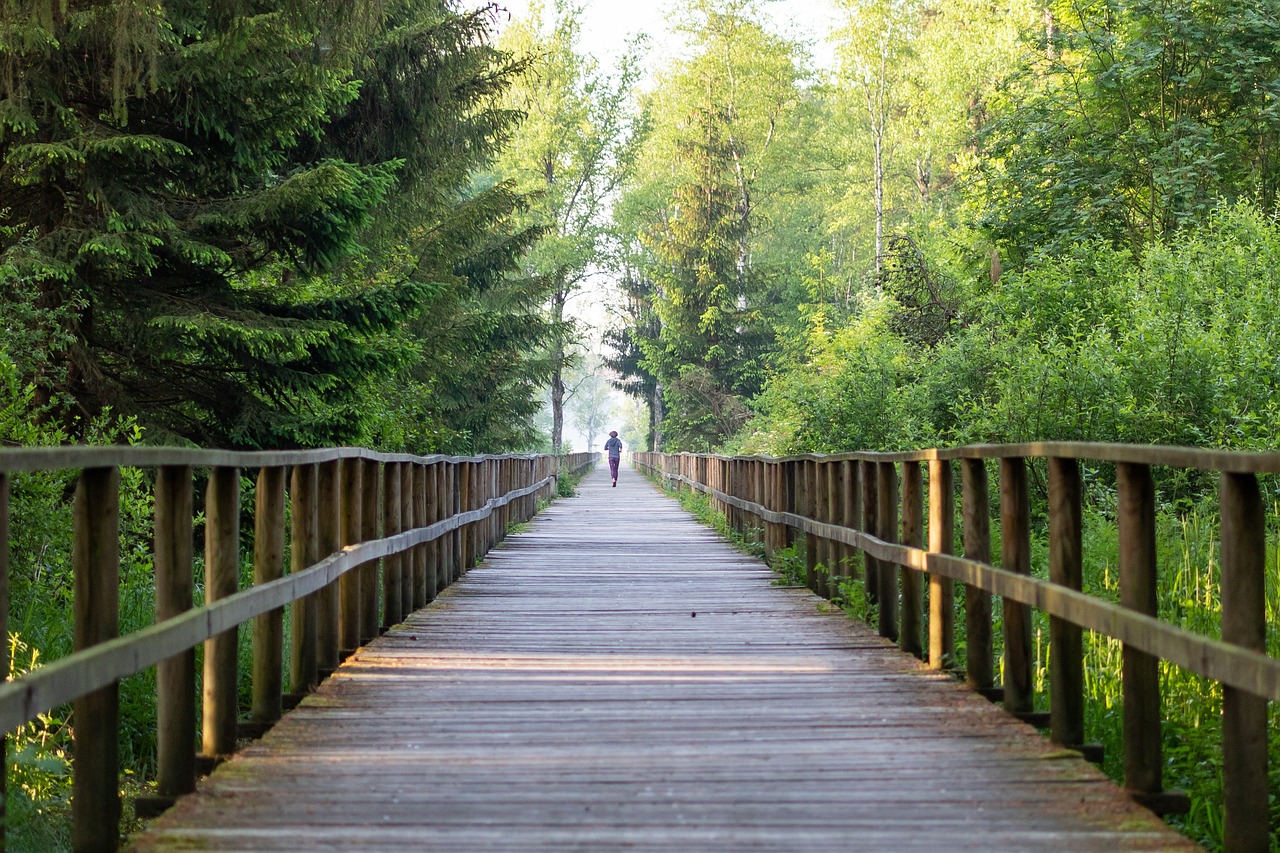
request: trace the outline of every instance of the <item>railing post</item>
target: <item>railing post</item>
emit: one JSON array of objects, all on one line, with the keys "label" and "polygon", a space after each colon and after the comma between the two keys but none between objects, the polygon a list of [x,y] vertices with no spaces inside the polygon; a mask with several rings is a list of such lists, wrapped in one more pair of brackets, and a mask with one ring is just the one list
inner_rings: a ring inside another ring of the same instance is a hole
[{"label": "railing post", "polygon": [[[922,574],[907,567],[900,567],[902,598],[899,645],[903,651],[923,658],[922,593]],[[918,548],[923,548],[924,525],[923,508],[923,481],[920,463],[913,461],[902,462],[902,544]]]},{"label": "railing post", "polygon": [[[895,544],[898,540],[898,501],[899,485],[895,463],[878,463],[877,492],[878,539]],[[877,585],[879,596],[879,634],[896,642],[899,635],[898,615],[899,599],[898,579],[899,567],[888,561],[876,561],[879,569]]]},{"label": "railing post", "polygon": [[[416,465],[412,461],[400,464],[400,530],[404,533],[415,528],[417,523],[413,513],[415,507],[413,497]],[[415,549],[409,549],[401,553],[399,589],[400,593],[400,602],[399,606],[400,620],[406,619],[414,610],[414,579]]]},{"label": "railing post", "polygon": [[[191,466],[169,466],[158,469],[154,497],[154,562],[156,589],[156,622],[160,623],[190,610],[193,606],[193,474]],[[157,796],[166,802],[195,790],[196,766],[195,649],[191,648],[157,664]]]},{"label": "railing post", "polygon": [[[317,513],[319,548],[318,559],[323,559],[339,551],[341,547],[342,499],[341,482],[341,467],[338,460],[320,463],[318,474]],[[321,678],[327,677],[335,671],[341,661],[339,635],[340,616],[338,582],[332,582],[319,591],[317,638],[317,662]]]},{"label": "railing post", "polygon": [[[424,467],[424,481],[423,488],[425,500],[425,513],[423,524],[429,526],[440,520],[440,506],[439,479],[440,463],[434,462]],[[434,600],[442,587],[440,580],[440,557],[439,538],[424,544],[425,563],[426,601],[429,602]]]},{"label": "railing post", "polygon": [[[255,520],[254,545],[254,585],[261,585],[284,577],[285,468],[264,466],[258,473],[254,502]],[[253,618],[252,695],[251,715],[254,723],[271,724],[278,720],[282,712],[283,678],[283,609],[277,609]]]},{"label": "railing post", "polygon": [[[360,544],[363,518],[363,463],[359,458],[347,458],[341,461],[342,509],[340,540],[342,546]],[[341,576],[339,586],[339,604],[340,614],[339,641],[340,655],[344,659],[354,652],[361,644],[361,574],[359,569],[352,569]]]},{"label": "railing post", "polygon": [[[785,481],[782,463],[775,460],[765,461],[766,503],[767,508],[775,512],[785,511]],[[774,563],[777,552],[786,547],[786,525],[766,521],[765,528],[766,556],[770,565]]]},{"label": "railing post", "polygon": [[[833,525],[844,526],[845,500],[846,496],[845,479],[847,475],[847,465],[842,460],[828,463],[827,521]],[[844,543],[833,540],[829,542],[828,557],[830,561],[829,569],[828,598],[837,598],[840,591],[840,582],[845,573],[844,554],[847,547]]]},{"label": "railing post", "polygon": [[[1080,468],[1076,459],[1056,457],[1049,459],[1049,569],[1051,582],[1075,591],[1082,590],[1082,502]],[[1075,748],[1083,747],[1085,741],[1084,708],[1083,630],[1066,620],[1050,616],[1050,673],[1051,739],[1056,743]]]},{"label": "railing post", "polygon": [[[814,463],[812,459],[805,458],[797,462],[795,501],[795,513],[806,518],[813,518],[815,499],[814,474]],[[805,576],[807,589],[817,592],[817,536],[805,531]]]},{"label": "railing post", "polygon": [[[954,662],[955,653],[954,636],[954,595],[952,579],[938,575],[929,574],[929,666],[933,669],[949,668]],[[954,475],[950,460],[930,460],[929,519],[929,550],[934,553],[954,554]]]},{"label": "railing post", "polygon": [[[992,596],[976,586],[965,585],[966,613],[966,683],[975,690],[990,692],[994,686],[994,665],[992,645]],[[985,460],[967,458],[962,461],[962,503],[964,556],[968,559],[985,563],[990,563],[990,515],[988,482]]]},{"label": "railing post", "polygon": [[[290,494],[291,516],[291,572],[297,574],[315,563],[318,554],[316,497],[317,489],[317,469],[313,463],[293,467]],[[312,689],[318,683],[317,646],[317,625],[319,617],[318,592],[293,603],[291,610],[291,692],[296,699]]]},{"label": "railing post", "polygon": [[[238,468],[218,467],[210,471],[206,500],[205,548],[205,597],[207,602],[215,602],[234,595],[238,590],[239,547],[240,473]],[[220,759],[233,754],[236,744],[237,700],[237,629],[232,629],[205,641],[203,679],[202,752],[207,758]]]},{"label": "railing post", "polygon": [[[361,541],[377,540],[381,493],[381,464],[375,460],[363,460],[361,505],[362,509]],[[361,600],[360,634],[362,644],[379,635],[379,577],[377,560],[370,560],[360,568]]]},{"label": "railing post", "polygon": [[[474,508],[477,492],[476,465],[470,461],[464,461],[459,464],[459,511],[465,513]],[[463,573],[474,567],[476,562],[474,531],[476,524],[472,522],[465,525],[461,530],[462,561],[460,567]],[[558,475],[563,477],[564,473],[557,467]]]},{"label": "railing post", "polygon": [[[822,459],[814,461],[814,475],[813,516],[815,520],[824,523],[830,522],[829,463]],[[815,593],[825,598],[830,598],[832,570],[831,555],[833,542],[825,537],[816,537],[817,562],[821,564],[823,574],[815,578],[816,582]]]},{"label": "railing post", "polygon": [[[862,522],[863,512],[861,481],[861,464],[855,460],[846,460],[840,464],[844,471],[842,481],[842,526],[853,529],[859,529]],[[852,577],[854,570],[853,563],[857,550],[853,546],[845,545],[841,552],[842,576],[846,578]]]},{"label": "railing post", "polygon": [[[466,462],[456,461],[450,465],[450,498],[452,510],[451,515],[457,515],[465,508],[466,470]],[[458,581],[465,571],[464,529],[458,528],[451,533],[451,539],[452,581]],[[552,457],[544,457],[543,461],[546,477],[555,474],[556,460]],[[555,495],[556,482],[553,481],[547,485],[548,499]]]},{"label": "railing post", "polygon": [[[878,465],[872,461],[863,461],[861,465],[862,473],[862,505],[863,509],[862,530],[869,535],[878,537],[879,531],[877,511],[879,502],[878,493]],[[870,553],[863,551],[865,595],[869,604],[879,604],[879,563]]]},{"label": "railing post", "polygon": [[[74,648],[77,652],[118,637],[119,540],[119,471],[114,468],[93,468],[81,471],[75,500],[73,572]],[[117,849],[121,811],[118,780],[118,682],[83,696],[73,702],[75,757],[72,802],[72,847],[77,853]]]},{"label": "railing post", "polygon": [[[1158,611],[1155,540],[1155,498],[1150,468],[1144,464],[1118,463],[1117,468],[1120,596],[1122,606],[1155,617]],[[1122,648],[1125,786],[1136,795],[1159,795],[1163,790],[1159,679],[1157,658],[1126,645]]]},{"label": "railing post", "polygon": [[[1030,605],[1015,602],[1006,598],[1002,600],[1004,652],[1003,706],[1012,714],[1029,714],[1033,709],[1033,667]],[[1030,575],[1030,508],[1026,462],[1021,458],[1002,458],[1000,462],[1001,474],[1001,508],[1002,566],[1005,570],[1024,575]]]},{"label": "railing post", "polygon": [[[6,642],[0,642],[0,673],[7,675],[11,668],[8,638],[8,618],[10,603],[9,573],[10,567],[10,505],[10,491],[9,474],[0,470],[0,638],[5,638]],[[0,850],[5,849],[7,808],[3,807],[7,800],[8,734],[0,736],[0,768],[6,768],[0,775]]]},{"label": "railing post", "polygon": [[[382,627],[384,632],[403,620],[404,615],[401,604],[401,574],[400,570],[403,554],[391,554],[382,559],[382,594],[383,602]],[[400,468],[403,463],[389,462],[384,466],[383,511],[383,537],[388,538],[402,532],[401,515],[401,491],[402,479]]]},{"label": "railing post", "polygon": [[[425,542],[412,548],[412,609],[415,611],[426,605],[427,595]],[[426,523],[426,470],[424,464],[414,462],[411,466],[413,474],[413,484],[411,499],[414,528],[424,527]]]},{"label": "railing post", "polygon": [[[766,484],[766,477],[767,465],[764,459],[755,459],[752,464],[754,501],[762,506],[768,506],[768,488]],[[766,531],[767,527],[764,519],[761,515],[757,520],[756,541],[763,546],[767,543]]]},{"label": "railing post", "polygon": [[[1220,487],[1222,640],[1264,654],[1266,650],[1265,582],[1266,538],[1265,515],[1256,477],[1251,474],[1222,473]],[[1233,687],[1223,685],[1223,775],[1225,816],[1223,846],[1225,850],[1265,853],[1270,847],[1268,777],[1268,721],[1267,700]]]}]

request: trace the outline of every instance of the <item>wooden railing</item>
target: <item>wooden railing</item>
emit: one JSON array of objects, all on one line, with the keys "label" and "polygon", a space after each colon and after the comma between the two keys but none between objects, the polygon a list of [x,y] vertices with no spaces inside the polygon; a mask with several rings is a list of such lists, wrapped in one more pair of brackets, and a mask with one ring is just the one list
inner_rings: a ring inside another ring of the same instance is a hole
[{"label": "wooden railing", "polygon": [[[878,631],[936,667],[949,666],[955,652],[953,582],[964,584],[967,682],[1018,715],[1033,716],[1031,606],[1050,614],[1050,735],[1058,744],[1084,750],[1084,681],[1082,630],[1094,631],[1122,641],[1124,784],[1136,798],[1158,811],[1176,810],[1185,799],[1163,789],[1159,659],[1222,684],[1225,850],[1269,851],[1267,702],[1280,700],[1280,662],[1265,653],[1265,514],[1256,475],[1280,473],[1280,453],[1239,453],[1105,444],[1043,443],[890,453],[860,453],[773,458],[635,453],[639,469],[711,495],[738,532],[760,529],[767,556],[787,546],[803,531],[810,588],[829,597],[833,586],[813,570],[820,563],[839,572],[849,556],[862,552],[867,597],[878,604]],[[1190,468],[1219,473],[1222,640],[1213,639],[1157,619],[1156,502],[1152,466]],[[1116,473],[1120,603],[1082,593],[1081,460],[1113,464]],[[1049,580],[1032,578],[1028,459],[1047,459]],[[999,460],[1001,567],[991,565],[988,460]],[[992,594],[1002,597],[1004,684],[996,688],[992,634]],[[963,557],[955,556],[955,461],[960,464]],[[928,464],[927,548],[922,466]],[[921,632],[928,612],[928,638]]]},{"label": "wooden railing", "polygon": [[[74,653],[0,686],[0,731],[7,732],[66,702],[74,703],[73,847],[77,850],[112,850],[117,844],[121,812],[117,753],[119,680],[157,665],[157,797],[148,804],[153,810],[194,789],[198,766],[229,755],[244,730],[237,705],[237,626],[253,622],[251,729],[268,727],[355,649],[427,602],[479,560],[511,525],[534,515],[539,497],[554,495],[560,472],[582,470],[599,455],[591,453],[551,456],[414,457],[347,448],[292,452],[245,452],[134,448],[58,448],[0,451],[0,637],[8,637],[9,485],[12,474],[45,470],[79,470],[74,513]],[[156,624],[128,636],[119,637],[119,485],[121,468],[154,468]],[[207,469],[204,540],[205,604],[193,608],[193,486],[195,469]],[[252,587],[239,590],[241,471],[255,471]],[[204,643],[202,737],[197,757],[195,647]],[[290,684],[284,687],[284,608],[290,610]],[[289,502],[289,573],[285,574],[286,498]]]}]

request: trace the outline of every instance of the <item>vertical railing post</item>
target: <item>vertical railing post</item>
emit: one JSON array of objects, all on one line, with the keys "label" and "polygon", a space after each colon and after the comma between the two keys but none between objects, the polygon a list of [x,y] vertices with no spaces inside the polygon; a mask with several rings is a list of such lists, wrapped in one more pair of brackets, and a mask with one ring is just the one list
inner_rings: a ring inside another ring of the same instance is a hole
[{"label": "vertical railing post", "polygon": [[[819,459],[814,461],[813,476],[814,493],[813,498],[813,517],[817,521],[827,524],[830,520],[829,464],[825,459]],[[830,597],[832,571],[831,558],[831,541],[825,537],[816,537],[817,562],[822,565],[822,571],[816,579],[815,593],[826,598]]]},{"label": "vertical railing post", "polygon": [[[404,618],[401,603],[401,564],[404,554],[391,554],[382,559],[382,594],[383,602],[382,627],[385,632]],[[403,463],[389,462],[384,465],[383,488],[383,538],[389,538],[402,532],[401,515],[401,494],[402,478],[400,468]]]},{"label": "vertical railing post", "polygon": [[[966,617],[966,682],[972,689],[989,692],[994,686],[994,664],[992,644],[992,602],[990,594],[975,586],[965,585]],[[962,503],[964,556],[968,559],[984,563],[990,563],[990,513],[988,483],[985,460],[967,458],[962,461]]]},{"label": "vertical railing post", "polygon": [[[416,464],[412,462],[404,462],[399,469],[401,479],[400,488],[400,523],[402,531],[410,531],[416,527],[417,521],[414,515],[415,504],[413,499],[414,495],[416,474]],[[401,552],[399,589],[401,621],[414,611],[414,580],[416,556],[414,548]]]},{"label": "vertical railing post", "polygon": [[[205,601],[211,603],[233,596],[238,590],[239,549],[240,473],[238,468],[220,467],[211,470],[206,496],[205,553]],[[234,753],[236,744],[237,700],[237,628],[205,640],[203,675],[202,754],[211,759],[220,759]]]},{"label": "vertical railing post", "polygon": [[[1012,457],[1000,459],[1002,569],[1024,575],[1030,575],[1030,506],[1026,461],[1021,458]],[[1033,676],[1031,606],[1004,598],[1002,602],[1004,653],[1003,706],[1012,714],[1029,714],[1033,709]]]},{"label": "vertical railing post", "polygon": [[[898,542],[899,490],[898,476],[894,462],[877,463],[877,535],[882,541],[894,543]],[[898,567],[890,561],[876,561],[879,569],[877,584],[879,596],[879,632],[881,636],[897,642],[899,634],[898,615],[899,600]]]},{"label": "vertical railing post", "polygon": [[[847,465],[844,461],[829,462],[828,481],[828,523],[844,527],[845,500],[847,495],[845,484],[847,473]],[[828,598],[835,598],[839,596],[841,580],[845,573],[844,555],[847,547],[844,543],[832,540],[829,544],[829,571]]]},{"label": "vertical railing post", "polygon": [[[154,499],[154,566],[156,582],[156,623],[184,614],[193,607],[194,580],[193,571],[193,472],[191,466],[167,466],[157,471]],[[158,799],[168,801],[194,790],[196,779],[195,755],[196,751],[195,649],[191,648],[157,664],[157,753],[156,788]]]},{"label": "vertical railing post", "polygon": [[[284,577],[285,468],[279,467],[263,467],[258,473],[254,502],[255,521],[254,542],[254,585],[261,585]],[[276,722],[282,714],[283,678],[283,607],[254,617],[252,632],[253,639],[251,715],[253,722],[266,725]]]},{"label": "vertical railing post", "polygon": [[[945,555],[954,553],[954,523],[955,519],[953,467],[950,460],[930,460],[929,517],[929,551]],[[954,596],[952,579],[940,575],[929,574],[929,667],[935,669],[949,668],[954,662],[955,651],[954,638]]]},{"label": "vertical railing post", "polygon": [[[462,461],[454,461],[451,466],[451,495],[452,515],[457,515],[465,509],[467,500],[466,463]],[[453,581],[457,581],[465,573],[465,529],[459,528],[452,532],[451,538]],[[550,456],[545,456],[543,460],[545,476],[550,476],[556,473],[557,460]],[[547,485],[548,500],[554,496],[557,482],[554,480]]]},{"label": "vertical railing post", "polygon": [[[348,457],[341,462],[342,511],[340,541],[342,546],[359,544],[362,538],[363,508],[363,463],[359,458]],[[340,655],[344,659],[354,653],[361,643],[361,577],[359,569],[351,569],[341,576],[339,586],[339,606],[340,614],[339,641]]]},{"label": "vertical railing post", "polygon": [[[1075,459],[1055,457],[1049,459],[1049,570],[1051,582],[1075,591],[1082,590],[1082,501],[1080,467]],[[1085,742],[1084,707],[1083,630],[1067,620],[1050,616],[1050,710],[1051,740],[1068,747],[1081,748]]]},{"label": "vertical railing post", "polygon": [[[807,519],[813,516],[814,495],[813,480],[813,460],[805,458],[795,461],[794,513]],[[805,583],[808,589],[816,590],[817,537],[805,531]]]},{"label": "vertical railing post", "polygon": [[[119,609],[119,471],[114,468],[93,468],[82,471],[77,486],[75,503],[73,572],[74,648],[77,652],[118,637]],[[75,759],[72,794],[72,849],[78,852],[116,850],[121,812],[118,778],[118,682],[83,696],[73,702]]]},{"label": "vertical railing post", "polygon": [[[842,481],[842,526],[853,529],[861,529],[863,514],[861,479],[861,464],[855,460],[848,460],[840,463],[844,471]],[[859,552],[852,546],[846,545],[841,551],[842,573],[843,577],[848,578],[853,576],[855,555]]]},{"label": "vertical railing post", "polygon": [[[8,473],[0,470],[0,638],[4,638],[6,642],[0,642],[0,675],[7,677],[11,668],[8,638],[8,618],[10,602],[9,572],[10,568],[9,550],[10,546],[10,486]],[[7,801],[8,734],[0,735],[0,768],[5,768],[0,774],[0,850],[5,849],[6,841],[7,809],[4,805]]]},{"label": "vertical railing post", "polygon": [[[413,571],[412,606],[415,611],[427,604],[426,555],[426,543],[413,547]],[[412,508],[415,528],[426,526],[426,509],[427,505],[426,490],[426,466],[420,463],[415,463],[411,466],[414,472],[412,496]]]},{"label": "vertical railing post", "polygon": [[[921,573],[903,566],[900,571],[902,598],[899,644],[903,651],[923,658],[923,620],[922,577]],[[924,535],[923,484],[921,465],[915,461],[904,461],[902,465],[902,544],[922,549]]]},{"label": "vertical railing post", "polygon": [[[877,516],[879,502],[878,493],[878,464],[870,460],[861,462],[862,478],[862,504],[863,510],[862,531],[869,535],[878,537],[879,531]],[[864,571],[864,584],[867,602],[874,605],[879,603],[879,563],[870,553],[863,551]]]},{"label": "vertical railing post", "polygon": [[[765,461],[765,507],[774,512],[784,511],[782,486],[781,463],[774,460]],[[765,522],[765,542],[766,558],[770,565],[774,564],[776,553],[785,547],[785,537],[784,526],[773,522]]]},{"label": "vertical railing post", "polygon": [[[381,497],[381,464],[375,460],[365,459],[363,463],[361,505],[362,509],[361,542],[378,539],[378,527]],[[377,561],[371,560],[362,565],[360,570],[361,598],[360,636],[362,644],[374,638],[379,634],[379,577]]]},{"label": "vertical railing post", "polygon": [[[474,508],[477,491],[475,463],[469,461],[459,462],[459,511],[465,513]],[[475,523],[468,523],[461,530],[462,559],[460,569],[464,573],[475,566],[476,560],[474,538]],[[560,477],[566,476],[563,471],[558,471]]]},{"label": "vertical railing post", "polygon": [[[1120,597],[1121,605],[1154,618],[1158,611],[1155,535],[1155,500],[1153,480],[1148,465],[1120,462],[1117,466]],[[1125,645],[1122,650],[1123,691],[1124,779],[1126,787],[1139,797],[1160,794],[1163,788],[1160,708],[1161,704],[1157,657]]]},{"label": "vertical railing post", "polygon": [[[331,460],[320,464],[318,472],[317,497],[317,519],[319,542],[319,559],[324,559],[341,549],[341,522],[342,518],[341,467],[339,461]],[[336,670],[340,662],[339,624],[340,618],[338,581],[321,588],[318,599],[317,662],[321,677],[326,678]]]},{"label": "vertical railing post", "polygon": [[[424,467],[424,482],[423,487],[425,502],[425,514],[422,524],[430,526],[440,520],[440,505],[439,482],[440,463],[434,462]],[[440,557],[439,538],[424,544],[425,563],[426,599],[428,603],[435,599],[442,587],[440,579]]]},{"label": "vertical railing post", "polygon": [[[317,487],[317,470],[313,463],[293,467],[290,494],[291,522],[291,572],[295,574],[314,564],[318,556],[316,497]],[[317,648],[318,592],[293,603],[291,610],[291,660],[290,673],[292,698],[297,699],[315,687],[318,681]]]},{"label": "vertical railing post", "polygon": [[[1253,474],[1222,473],[1220,486],[1222,641],[1266,654],[1265,580],[1266,560],[1266,532],[1265,515],[1257,481]],[[1225,850],[1265,853],[1270,848],[1268,774],[1268,717],[1267,700],[1239,689],[1223,685],[1223,774],[1225,819],[1223,845]]]}]

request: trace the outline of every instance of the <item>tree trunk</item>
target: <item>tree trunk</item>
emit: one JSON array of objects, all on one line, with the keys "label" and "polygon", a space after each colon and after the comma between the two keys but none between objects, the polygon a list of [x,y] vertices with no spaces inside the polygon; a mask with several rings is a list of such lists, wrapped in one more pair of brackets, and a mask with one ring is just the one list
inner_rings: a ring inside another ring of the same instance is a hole
[{"label": "tree trunk", "polygon": [[649,431],[648,450],[652,452],[657,451],[662,445],[661,431],[664,412],[663,408],[661,383],[655,379],[652,396],[649,402]]},{"label": "tree trunk", "polygon": [[563,431],[565,386],[563,380],[563,371],[562,367],[564,350],[562,344],[557,342],[554,355],[555,366],[551,381],[550,394],[552,413],[552,452],[557,455],[561,452]]},{"label": "tree trunk", "polygon": [[555,290],[552,299],[552,320],[556,328],[552,354],[553,366],[550,389],[550,400],[552,412],[552,452],[558,455],[561,451],[563,435],[565,389],[563,377],[566,350],[563,325],[565,306],[568,296],[566,284],[562,277],[558,276]]}]

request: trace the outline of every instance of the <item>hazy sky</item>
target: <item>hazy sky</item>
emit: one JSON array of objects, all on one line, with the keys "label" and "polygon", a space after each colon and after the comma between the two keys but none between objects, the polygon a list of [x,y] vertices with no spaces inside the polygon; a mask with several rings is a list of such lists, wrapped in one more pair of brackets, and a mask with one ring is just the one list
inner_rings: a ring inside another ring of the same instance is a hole
[{"label": "hazy sky", "polygon": [[[680,5],[680,0],[582,0],[584,8],[581,50],[596,56],[605,67],[613,64],[631,36],[643,32],[649,36],[648,57],[651,71],[679,52],[680,44],[667,22],[670,11]],[[829,64],[830,51],[824,41],[834,15],[830,0],[765,0],[762,7],[775,32],[808,44],[820,66]],[[527,13],[531,0],[499,0],[514,18]],[[550,9],[554,0],[544,0],[544,9]]]}]

